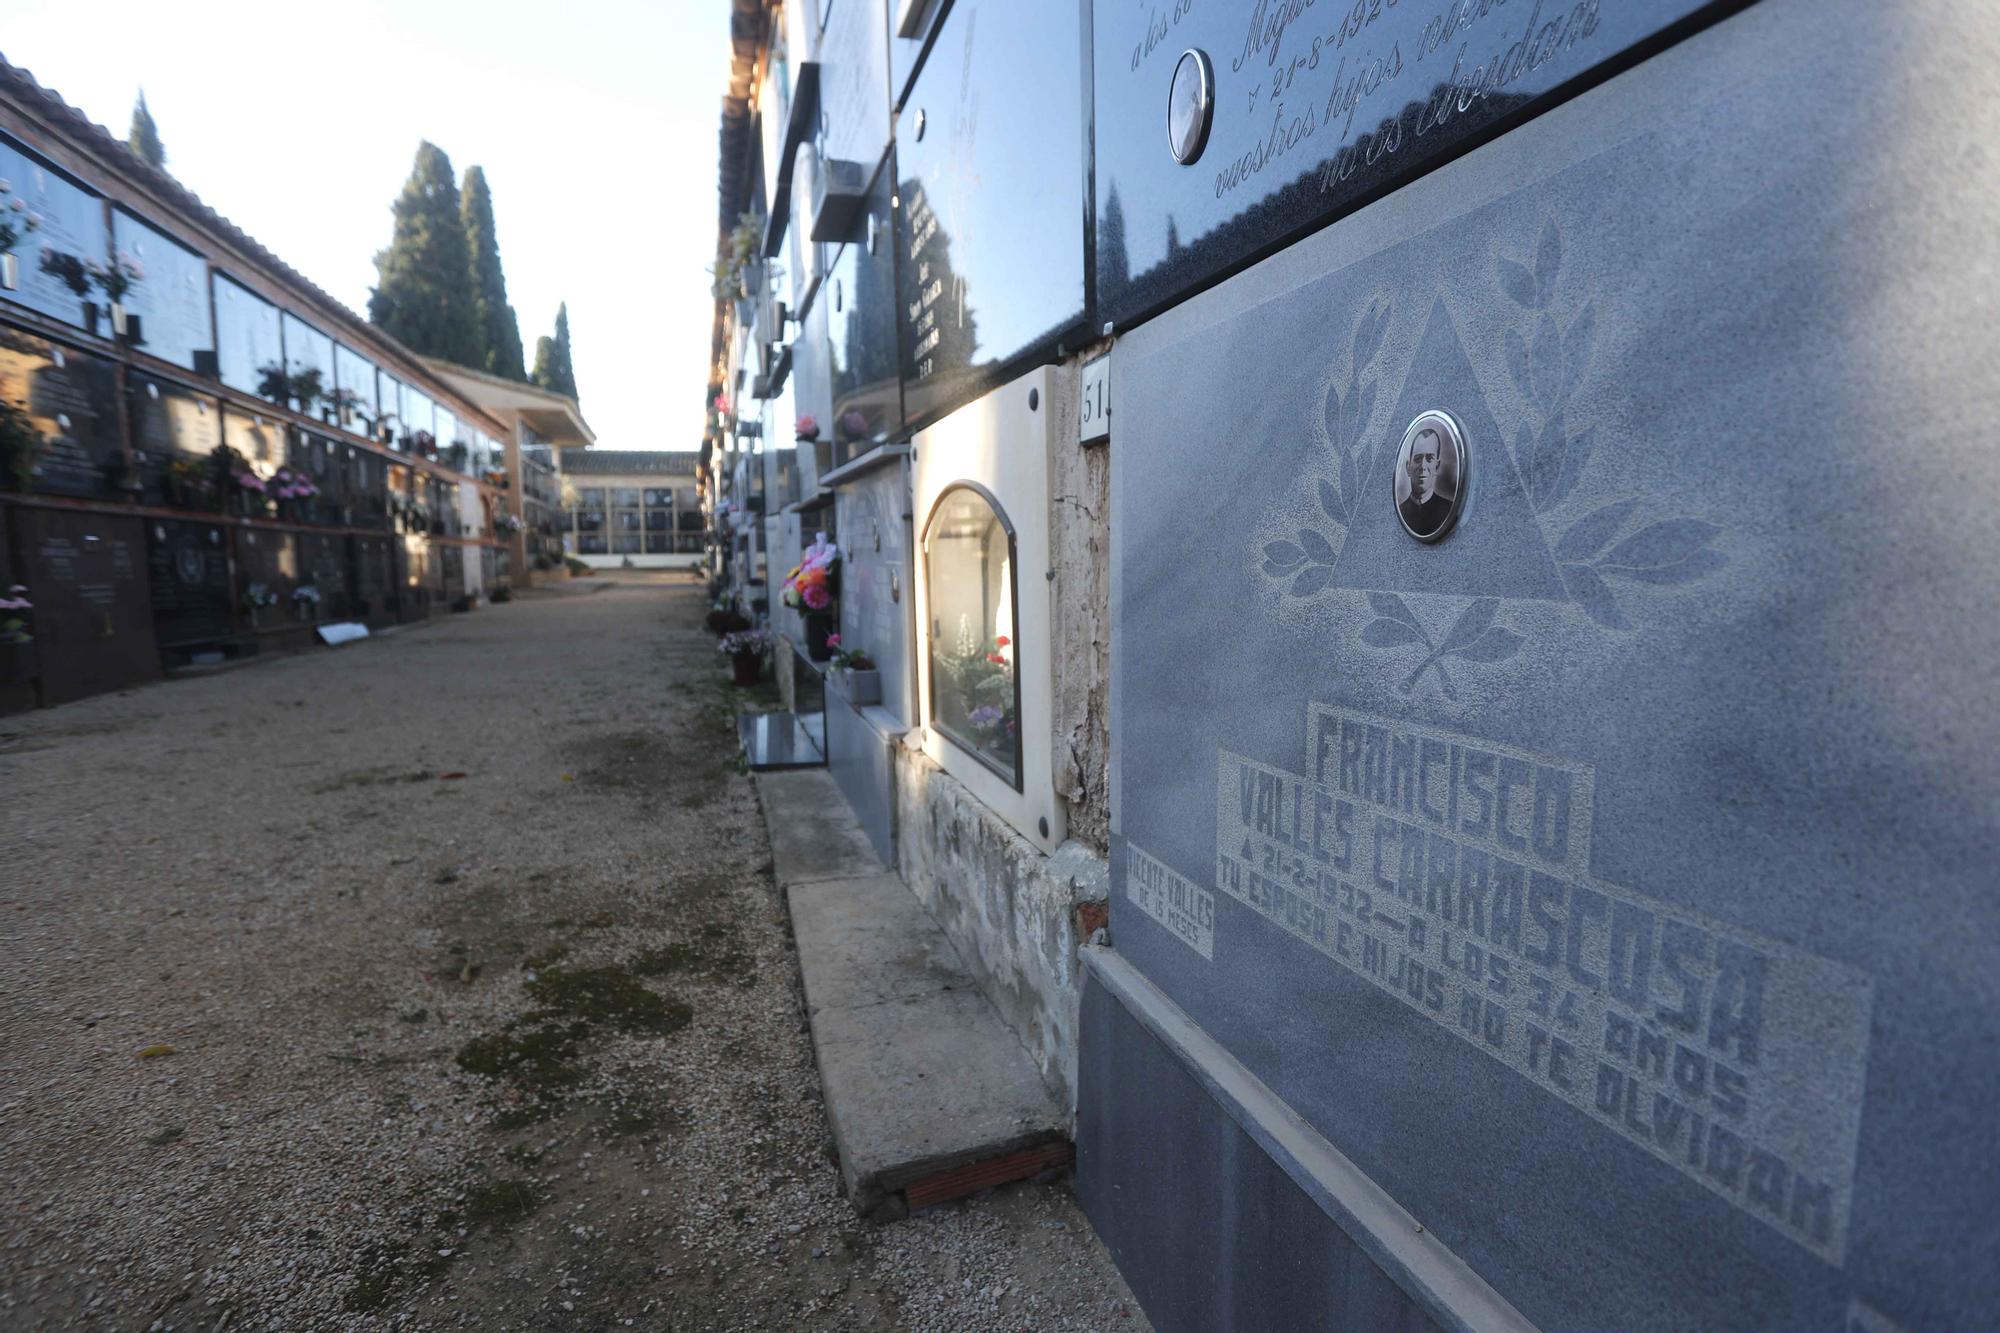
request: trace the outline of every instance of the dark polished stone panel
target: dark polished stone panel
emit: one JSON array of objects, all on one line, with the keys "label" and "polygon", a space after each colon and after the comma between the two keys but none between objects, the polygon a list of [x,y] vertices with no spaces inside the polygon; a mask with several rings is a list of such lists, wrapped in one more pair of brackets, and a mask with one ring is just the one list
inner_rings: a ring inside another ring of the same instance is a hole
[{"label": "dark polished stone panel", "polygon": [[294,430],[287,433],[287,463],[291,470],[311,483],[319,494],[284,501],[280,512],[297,521],[331,523],[344,522],[348,511],[348,497],[346,493],[346,471],[342,466],[340,450],[346,446],[321,433]]},{"label": "dark polished stone panel", "polygon": [[[221,416],[217,399],[135,371],[128,374],[128,412],[131,425],[133,458],[144,481],[146,503],[202,508],[218,508],[223,494],[215,468],[202,466],[222,441]],[[183,465],[176,476],[175,463]]]},{"label": "dark polished stone panel", "polygon": [[352,536],[347,539],[350,564],[350,585],[353,596],[350,613],[372,625],[392,624],[396,619],[397,588],[395,564],[391,538]]},{"label": "dark polished stone panel", "polygon": [[[1157,1333],[1210,1333],[1214,1330],[1342,1329],[1366,1333],[1437,1333],[1437,1326],[1203,1089],[1173,1053],[1092,976],[1083,985],[1076,1180],[1079,1200]],[[1255,1279],[1220,1282],[1218,1269]]]},{"label": "dark polished stone panel", "polygon": [[33,470],[32,490],[83,498],[116,495],[124,464],[114,366],[109,362],[16,330],[0,327],[0,398],[26,411],[31,426],[42,436],[42,450]]},{"label": "dark polished stone panel", "polygon": [[1086,313],[1083,240],[1086,212],[1080,14],[1070,0],[958,0],[944,22],[901,115],[897,157],[901,209],[897,213],[898,306],[905,416],[913,426],[937,419],[1078,329]]},{"label": "dark polished stone panel", "polygon": [[891,203],[894,154],[868,195],[865,238],[842,246],[816,302],[825,306],[834,421],[821,434],[832,442],[836,461],[901,435],[904,419],[902,393],[897,371],[896,273]]},{"label": "dark polished stone panel", "polygon": [[850,189],[867,185],[890,143],[890,122],[886,0],[837,0],[828,16],[818,50],[821,119],[817,139],[821,169],[829,185]]},{"label": "dark polished stone panel", "polygon": [[232,599],[224,530],[219,524],[172,520],[152,520],[147,523],[151,602],[156,634],[161,648],[187,647],[219,641],[230,634]]},{"label": "dark polished stone panel", "polygon": [[[1113,938],[1120,953],[1539,1327],[1626,1330],[1984,1328],[2000,1304],[1992,1162],[2000,1064],[1987,1057],[2000,997],[2000,711],[1999,526],[2000,461],[1982,426],[2000,358],[2000,213],[1967,168],[2000,133],[2000,104],[1962,74],[1964,53],[2000,42],[1994,9],[1930,0],[1883,8],[1762,0],[1125,335],[1113,349],[1119,439],[1144,443],[1144,466],[1112,469]],[[1434,546],[1401,531],[1395,462],[1407,425],[1433,408],[1456,418],[1473,461],[1458,527]],[[1195,515],[1207,539],[1198,559],[1176,559]]]},{"label": "dark polished stone panel", "polygon": [[335,386],[335,347],[332,338],[286,311],[281,319],[288,373],[295,378],[317,374],[318,396],[308,403],[295,394],[289,398],[288,405],[294,410],[334,424],[338,418],[332,396]]},{"label": "dark polished stone panel", "polygon": [[348,618],[350,614],[349,573],[346,538],[330,533],[302,533],[297,537],[302,581],[310,583],[322,596],[316,615],[308,609],[302,618],[324,622]]},{"label": "dark polished stone panel", "polygon": [[[1530,114],[1564,85],[1702,9],[1727,8],[1704,0],[1415,0],[1304,4],[1289,0],[1214,6],[1181,0],[1095,0],[1097,293],[1099,318],[1124,324],[1428,168],[1504,120]],[[1215,76],[1212,127],[1200,157],[1184,166],[1169,151],[1167,107],[1176,65],[1190,48],[1207,53]]]},{"label": "dark polished stone panel", "polygon": [[377,416],[377,370],[370,360],[344,345],[336,344],[334,356],[335,362],[334,388],[341,394],[340,425],[356,435],[373,438],[372,424]]},{"label": "dark polished stone panel", "polygon": [[129,313],[140,318],[139,339],[133,346],[144,353],[192,370],[196,353],[215,347],[211,321],[208,268],[203,257],[120,209],[113,210],[114,243],[117,251],[138,261],[145,274],[123,298]]},{"label": "dark polished stone panel", "polygon": [[[12,251],[17,261],[16,287],[10,291],[0,286],[0,300],[11,301],[80,328],[96,332],[85,306],[90,301],[102,310],[103,295],[85,279],[85,292],[79,293],[42,267],[44,251],[101,264],[109,257],[102,200],[4,137],[0,137],[0,177],[9,185],[0,205],[7,208],[18,235]],[[35,230],[25,230],[25,220],[31,216],[39,223]],[[11,207],[16,200],[24,206],[18,214]]]},{"label": "dark polished stone panel", "polygon": [[[952,5],[952,0],[887,0],[889,19],[889,60],[893,102],[900,107],[922,65],[934,37],[944,17]],[[912,15],[907,36],[903,34],[905,13]]]},{"label": "dark polished stone panel", "polygon": [[217,272],[213,278],[219,376],[223,384],[246,394],[257,395],[266,384],[266,374],[273,370],[282,370],[284,359],[279,308]]},{"label": "dark polished stone panel", "polygon": [[40,662],[42,702],[48,706],[158,678],[161,670],[148,608],[145,538],[138,518],[100,513],[22,507],[12,514],[13,538],[34,601],[33,628]]}]

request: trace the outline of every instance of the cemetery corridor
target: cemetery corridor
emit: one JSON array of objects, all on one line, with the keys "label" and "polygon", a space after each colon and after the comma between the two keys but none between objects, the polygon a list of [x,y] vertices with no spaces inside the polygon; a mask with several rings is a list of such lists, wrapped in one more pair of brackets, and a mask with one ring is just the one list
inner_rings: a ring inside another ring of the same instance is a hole
[{"label": "cemetery corridor", "polygon": [[737,768],[732,693],[695,585],[663,574],[572,585],[374,641],[0,719],[0,1326],[14,1328],[1138,1328],[1144,1321],[1062,1185],[1018,1186],[884,1228],[862,1225],[841,1196],[755,790]]}]

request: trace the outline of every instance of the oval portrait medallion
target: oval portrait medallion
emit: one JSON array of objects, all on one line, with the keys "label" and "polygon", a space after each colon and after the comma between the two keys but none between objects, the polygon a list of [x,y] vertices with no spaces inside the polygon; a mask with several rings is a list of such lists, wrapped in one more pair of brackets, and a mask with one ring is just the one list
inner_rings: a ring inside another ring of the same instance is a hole
[{"label": "oval portrait medallion", "polygon": [[1416,417],[1405,432],[1396,458],[1392,491],[1398,519],[1409,535],[1422,542],[1434,543],[1446,536],[1458,520],[1467,496],[1469,477],[1469,455],[1461,429],[1450,415],[1440,410],[1427,410]]}]

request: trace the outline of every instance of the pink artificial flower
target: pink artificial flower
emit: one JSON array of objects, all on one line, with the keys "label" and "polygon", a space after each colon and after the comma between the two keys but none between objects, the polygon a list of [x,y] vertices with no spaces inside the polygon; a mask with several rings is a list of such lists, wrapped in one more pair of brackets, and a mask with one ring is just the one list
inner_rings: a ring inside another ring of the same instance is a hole
[{"label": "pink artificial flower", "polygon": [[839,647],[841,641],[841,637],[838,632],[828,634],[826,641],[829,647]]},{"label": "pink artificial flower", "polygon": [[823,585],[813,585],[805,588],[802,594],[802,598],[808,608],[815,611],[824,609],[831,603],[831,596]]}]

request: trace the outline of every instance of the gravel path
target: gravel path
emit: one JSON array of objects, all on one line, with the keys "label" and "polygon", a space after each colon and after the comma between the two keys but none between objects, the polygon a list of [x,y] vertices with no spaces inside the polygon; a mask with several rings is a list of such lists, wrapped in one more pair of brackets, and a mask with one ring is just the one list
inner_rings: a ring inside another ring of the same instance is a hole
[{"label": "gravel path", "polygon": [[1143,1329],[1144,1320],[1062,1184],[1016,1186],[881,1229],[859,1223],[841,1195],[753,785],[736,770],[732,695],[691,587],[678,580],[544,594],[345,648],[0,720],[0,1322],[5,1329],[436,1328],[525,1329]]}]

